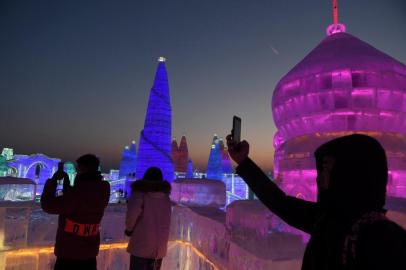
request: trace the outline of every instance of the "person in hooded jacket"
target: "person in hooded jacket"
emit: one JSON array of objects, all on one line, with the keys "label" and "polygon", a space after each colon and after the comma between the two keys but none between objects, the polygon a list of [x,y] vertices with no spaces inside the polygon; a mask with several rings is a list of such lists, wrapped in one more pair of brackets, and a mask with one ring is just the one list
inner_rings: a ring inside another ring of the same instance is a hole
[{"label": "person in hooded jacket", "polygon": [[226,136],[230,156],[238,165],[236,171],[245,181],[261,202],[288,224],[311,235],[306,248],[302,264],[302,270],[366,269],[370,270],[385,269],[406,269],[406,231],[386,217],[384,208],[388,175],[388,169],[385,151],[377,140],[369,136],[358,134],[354,134],[331,140],[319,147],[315,152],[318,191],[317,202],[312,202],[286,195],[276,184],[269,180],[257,165],[248,157],[249,151],[249,145],[246,141],[236,144],[233,140],[231,135]]},{"label": "person in hooded jacket", "polygon": [[169,236],[171,213],[171,205],[170,196],[171,186],[169,182],[163,180],[163,176],[161,170],[155,167],[150,167],[145,173],[142,180],[133,182],[131,186],[132,193],[127,206],[125,234],[130,237],[129,243],[127,249],[130,254],[130,270],[159,270],[161,266],[163,257],[166,255]]},{"label": "person in hooded jacket", "polygon": [[[108,205],[110,194],[110,186],[108,182],[103,180],[101,173],[98,171],[99,165],[99,159],[95,156],[91,154],[86,154],[77,159],[77,174],[75,178],[73,187],[70,186],[68,175],[64,172],[59,170],[54,174],[52,178],[47,180],[41,198],[41,206],[44,211],[50,214],[59,214],[54,253],[57,257],[54,268],[55,270],[76,269],[80,269],[93,270],[97,269],[96,257],[99,251],[100,239],[99,229],[101,220],[103,216],[105,207]],[[57,181],[64,178],[63,191],[63,196],[58,196],[56,191],[57,187]]]}]

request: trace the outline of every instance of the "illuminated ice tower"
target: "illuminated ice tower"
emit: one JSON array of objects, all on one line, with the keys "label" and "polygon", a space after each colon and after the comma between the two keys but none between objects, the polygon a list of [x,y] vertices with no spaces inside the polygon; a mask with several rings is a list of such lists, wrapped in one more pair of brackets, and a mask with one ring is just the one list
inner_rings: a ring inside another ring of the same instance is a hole
[{"label": "illuminated ice tower", "polygon": [[218,137],[215,133],[212,142],[211,149],[208,161],[207,169],[206,174],[207,172],[207,177],[208,179],[221,180],[222,178],[223,171],[222,170],[222,153],[220,148],[219,139]]},{"label": "illuminated ice tower", "polygon": [[186,177],[188,171],[189,161],[188,149],[186,137],[183,135],[180,142],[179,147],[175,138],[172,141],[171,150],[173,163],[174,165],[175,174],[177,178],[182,178]]},{"label": "illuminated ice tower", "polygon": [[222,160],[222,173],[225,174],[231,174],[234,172],[233,169],[227,147],[224,145],[224,141],[220,138],[219,140],[219,144],[221,152]]},{"label": "illuminated ice tower", "polygon": [[381,142],[388,156],[389,176],[388,193],[393,196],[406,197],[406,66],[400,62],[359,39],[345,32],[345,26],[338,21],[337,4],[334,0],[334,23],[327,28],[327,37],[300,62],[279,81],[273,94],[272,105],[274,120],[278,130],[274,138],[275,155],[274,160],[275,176],[281,180],[284,189],[289,193],[296,196],[314,200],[316,188],[315,181],[316,174],[313,154],[316,148],[325,142],[340,136],[356,133],[366,134],[374,137]]},{"label": "illuminated ice tower", "polygon": [[128,176],[136,173],[136,158],[137,160],[136,151],[136,144],[133,140],[130,146],[125,146],[124,150],[123,151],[122,158],[120,162],[119,175],[119,179],[124,179]]},{"label": "illuminated ice tower", "polygon": [[188,151],[187,141],[185,136],[182,136],[181,139],[179,146],[179,147],[178,166],[177,171],[186,173],[187,172],[188,162],[189,158]]},{"label": "illuminated ice tower", "polygon": [[150,92],[149,101],[146,114],[144,128],[141,132],[140,136],[136,170],[137,179],[141,179],[146,170],[152,166],[158,167],[162,170],[165,180],[172,181],[174,177],[174,169],[171,154],[171,111],[169,87],[167,74],[165,66],[165,58],[160,57],[153,85]]}]

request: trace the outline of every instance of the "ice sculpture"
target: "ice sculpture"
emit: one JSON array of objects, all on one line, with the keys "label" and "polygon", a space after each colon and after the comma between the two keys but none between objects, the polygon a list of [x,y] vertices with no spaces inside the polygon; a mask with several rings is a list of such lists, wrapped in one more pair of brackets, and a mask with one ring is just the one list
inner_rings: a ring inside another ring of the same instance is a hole
[{"label": "ice sculpture", "polygon": [[197,179],[184,179],[180,180],[176,179],[172,184],[171,200],[177,203],[187,206],[197,207],[208,206],[212,207],[221,208],[226,205],[226,191],[225,184],[221,181],[217,180]]},{"label": "ice sculpture", "polygon": [[7,162],[6,157],[5,157],[2,155],[0,155],[0,177],[3,177],[8,175],[9,168]]},{"label": "ice sculpture", "polygon": [[219,142],[219,144],[221,152],[222,158],[222,173],[225,174],[229,174],[233,173],[233,168],[231,162],[231,160],[229,156],[227,148],[224,144],[223,140],[220,137]]},{"label": "ice sculpture", "polygon": [[137,158],[136,171],[137,179],[141,179],[146,170],[152,166],[159,167],[162,171],[165,179],[171,182],[174,178],[174,168],[171,156],[171,109],[169,87],[166,69],[165,66],[165,58],[161,57],[160,56],[153,86],[150,92],[149,101],[145,118],[144,129],[141,131],[139,143],[139,149]]},{"label": "ice sculpture", "polygon": [[35,191],[36,187],[35,182],[29,179],[24,178],[4,177],[0,177],[0,206],[11,205],[9,202],[14,206],[17,205],[16,202],[23,203],[23,204],[28,202],[30,205],[35,199]]},{"label": "ice sculpture", "polygon": [[212,141],[211,149],[208,161],[207,170],[207,177],[208,179],[212,179],[221,180],[223,172],[222,171],[222,155],[220,147],[219,140],[218,136],[215,134]]},{"label": "ice sculpture", "polygon": [[14,153],[14,149],[10,148],[3,148],[1,155],[5,157],[7,159],[5,160],[9,160],[13,159]]},{"label": "ice sculpture", "polygon": [[187,167],[186,178],[191,179],[193,178],[193,163],[191,159],[189,159],[188,162]]},{"label": "ice sculpture", "polygon": [[188,151],[187,141],[185,136],[183,136],[182,135],[180,143],[178,148],[177,142],[175,138],[173,139],[171,148],[172,158],[174,165],[174,167],[176,174],[183,174],[183,175],[187,173],[188,163],[189,158]]},{"label": "ice sculpture", "polygon": [[[36,189],[36,185],[34,181],[26,178],[4,177],[0,177],[0,251],[7,249],[25,247],[27,243],[28,228],[30,221],[30,214],[35,202]],[[0,268],[2,262],[0,257]]]},{"label": "ice sculpture", "polygon": [[129,146],[130,147],[126,146],[125,147],[122,154],[122,158],[120,162],[119,174],[119,178],[121,179],[125,179],[129,174],[132,174],[136,172],[136,163],[137,159],[136,150],[136,145],[135,141],[132,141],[131,145]]},{"label": "ice sculpture", "polygon": [[171,145],[171,155],[174,166],[174,169],[176,173],[178,166],[179,168],[178,162],[179,164],[179,148],[178,144],[176,140],[176,138],[173,138]]},{"label": "ice sculpture", "polygon": [[182,136],[181,139],[179,146],[179,153],[178,168],[175,170],[177,171],[186,173],[187,172],[188,160],[189,160],[188,149],[187,141],[185,136]]},{"label": "ice sculpture", "polygon": [[298,197],[314,200],[316,191],[315,178],[316,174],[313,153],[317,147],[325,142],[337,137],[354,133],[363,133],[374,137],[380,141],[387,153],[389,166],[389,176],[388,193],[393,196],[406,197],[406,66],[398,61],[357,38],[345,32],[345,27],[338,31],[330,32],[328,36],[299,63],[280,80],[275,89],[272,100],[273,117],[278,130],[274,138],[275,155],[274,160],[274,174],[277,179],[282,181],[282,185],[287,192]]},{"label": "ice sculpture", "polygon": [[74,180],[76,175],[76,169],[74,163],[68,161],[64,163],[64,171],[68,174],[71,186],[75,185],[74,184]]},{"label": "ice sculpture", "polygon": [[34,154],[32,155],[14,155],[12,160],[8,161],[8,166],[12,168],[16,172],[16,176],[24,178],[28,178],[34,180],[37,185],[37,194],[41,194],[44,185],[46,180],[51,177],[57,169],[58,163],[61,160],[56,158],[51,158],[43,154]]}]

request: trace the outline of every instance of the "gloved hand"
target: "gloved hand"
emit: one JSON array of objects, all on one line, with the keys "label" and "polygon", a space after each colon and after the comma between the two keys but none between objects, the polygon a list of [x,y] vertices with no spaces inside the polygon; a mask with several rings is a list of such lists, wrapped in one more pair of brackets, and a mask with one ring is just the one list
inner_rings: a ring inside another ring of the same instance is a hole
[{"label": "gloved hand", "polygon": [[130,237],[132,235],[132,231],[125,230],[124,233],[126,236]]}]

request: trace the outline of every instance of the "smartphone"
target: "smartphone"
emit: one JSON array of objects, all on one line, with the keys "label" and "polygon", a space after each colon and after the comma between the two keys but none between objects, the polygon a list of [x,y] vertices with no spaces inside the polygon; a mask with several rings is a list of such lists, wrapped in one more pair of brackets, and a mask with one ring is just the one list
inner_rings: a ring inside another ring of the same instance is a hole
[{"label": "smartphone", "polygon": [[232,136],[233,140],[236,144],[240,143],[241,139],[241,118],[236,116],[234,116],[233,119]]},{"label": "smartphone", "polygon": [[[62,178],[63,179],[58,179],[57,181],[56,196],[62,196],[63,194],[63,185],[64,179]],[[58,170],[59,172],[63,172],[64,170],[64,162],[59,162],[58,165]]]}]

